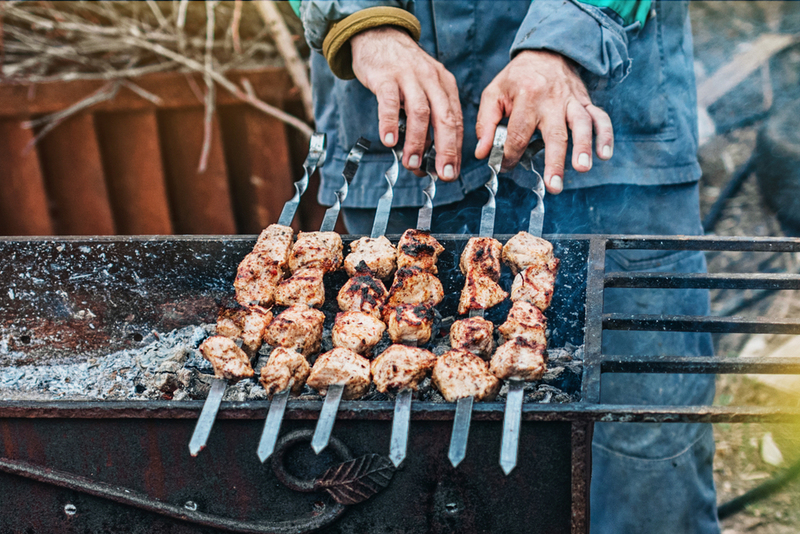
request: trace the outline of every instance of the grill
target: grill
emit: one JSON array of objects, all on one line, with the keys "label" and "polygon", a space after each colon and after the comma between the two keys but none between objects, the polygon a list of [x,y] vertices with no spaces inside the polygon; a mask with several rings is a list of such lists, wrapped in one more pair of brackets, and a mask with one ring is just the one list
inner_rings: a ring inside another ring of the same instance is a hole
[{"label": "grill", "polygon": [[[652,330],[797,334],[800,321],[763,318],[617,315],[603,313],[604,288],[800,289],[800,276],[784,274],[721,274],[605,273],[607,249],[724,250],[791,253],[800,251],[799,239],[577,235],[549,236],[562,263],[552,306],[548,311],[551,347],[584,346],[581,383],[573,385],[578,402],[560,404],[527,402],[523,405],[520,455],[516,469],[506,477],[498,465],[504,402],[475,403],[467,458],[455,470],[446,459],[455,404],[414,401],[407,459],[397,471],[386,464],[394,403],[385,399],[342,402],[330,447],[317,457],[307,445],[323,402],[290,398],[277,452],[262,466],[255,453],[269,401],[224,402],[206,450],[192,459],[186,447],[202,405],[202,400],[66,400],[29,396],[0,402],[0,434],[4,443],[0,464],[0,501],[9,531],[195,532],[199,524],[209,531],[297,533],[402,532],[588,532],[591,427],[595,421],[658,422],[797,422],[800,410],[747,407],[606,405],[599,403],[601,373],[800,373],[800,359],[737,359],[639,355],[627,358],[601,352],[603,330]],[[215,321],[216,310],[232,296],[231,282],[238,262],[252,247],[254,236],[244,237],[82,238],[0,239],[0,354],[4,366],[42,366],[85,361],[147,344],[152,333]],[[446,249],[438,264],[447,299],[438,307],[444,319],[453,314],[463,280],[456,266],[466,236],[437,236]],[[368,474],[350,497],[341,495],[353,487],[341,465],[353,459]],[[486,315],[497,323],[509,308],[506,303]],[[329,279],[329,302],[344,279]]]}]

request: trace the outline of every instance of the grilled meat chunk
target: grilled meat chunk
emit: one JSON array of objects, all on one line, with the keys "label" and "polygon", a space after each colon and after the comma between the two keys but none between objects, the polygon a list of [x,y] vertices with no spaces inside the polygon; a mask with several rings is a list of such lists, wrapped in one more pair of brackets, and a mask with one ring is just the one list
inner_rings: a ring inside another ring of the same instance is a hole
[{"label": "grilled meat chunk", "polygon": [[275,303],[282,306],[290,306],[298,304],[303,304],[314,307],[319,307],[325,302],[325,290],[323,280],[324,273],[323,269],[315,267],[304,267],[295,271],[293,275],[279,284],[275,291]]},{"label": "grilled meat chunk", "polygon": [[281,312],[272,322],[266,332],[265,341],[275,347],[291,348],[306,356],[319,351],[325,315],[320,311],[304,305],[295,305]]},{"label": "grilled meat chunk", "polygon": [[281,347],[277,347],[272,352],[266,365],[261,369],[259,381],[266,391],[269,398],[291,386],[293,395],[299,395],[310,373],[311,367],[305,357],[294,350]]},{"label": "grilled meat chunk", "polygon": [[417,267],[433,274],[438,274],[438,269],[436,265],[439,256],[445,249],[428,231],[408,229],[401,237],[398,243],[397,268]]},{"label": "grilled meat chunk", "polygon": [[489,278],[496,283],[500,279],[501,270],[500,259],[502,251],[502,245],[496,239],[488,237],[474,237],[469,239],[465,248],[461,255],[459,264],[461,271],[464,275],[475,274]]},{"label": "grilled meat chunk", "polygon": [[292,227],[274,224],[264,229],[259,236],[253,251],[261,253],[271,262],[277,264],[280,268],[285,270],[287,266],[293,239],[293,232]]},{"label": "grilled meat chunk", "polygon": [[526,381],[539,380],[545,372],[547,359],[545,345],[529,341],[524,337],[516,337],[499,347],[493,356],[490,363],[490,370],[498,379],[518,379]]},{"label": "grilled meat chunk", "polygon": [[432,352],[420,348],[401,345],[391,345],[374,360],[371,365],[372,377],[378,391],[385,393],[389,391],[398,391],[404,389],[416,390],[419,383],[433,366],[437,358]]},{"label": "grilled meat chunk", "polygon": [[346,311],[359,311],[373,315],[380,319],[383,307],[388,295],[386,288],[380,280],[368,274],[353,277],[348,280],[339,292],[337,297],[337,301],[341,310]]},{"label": "grilled meat chunk", "polygon": [[362,355],[369,354],[374,346],[379,342],[387,326],[383,322],[371,314],[357,311],[353,312],[346,312],[337,314],[332,331],[332,339],[334,347],[343,347]]},{"label": "grilled meat chunk", "polygon": [[432,333],[432,326],[435,314],[432,306],[427,304],[402,304],[388,310],[386,317],[386,322],[388,326],[389,335],[393,343],[411,343],[424,344],[430,340]]},{"label": "grilled meat chunk", "polygon": [[243,348],[250,357],[254,356],[260,347],[266,329],[273,319],[272,311],[259,306],[250,307],[228,308],[221,309],[217,320],[216,328],[217,334],[236,340],[242,340]]},{"label": "grilled meat chunk", "polygon": [[432,372],[432,382],[448,402],[454,402],[459,399],[474,396],[475,400],[492,400],[498,392],[502,383],[489,370],[487,362],[467,350],[455,349],[447,352],[437,359]]},{"label": "grilled meat chunk", "polygon": [[338,384],[344,385],[343,399],[355,399],[362,396],[368,391],[370,382],[370,365],[367,359],[346,348],[338,347],[319,356],[312,368],[307,384],[318,391],[322,395],[326,395],[329,387]]},{"label": "grilled meat chunk", "polygon": [[245,378],[249,378],[254,376],[254,372],[249,359],[246,353],[236,345],[234,341],[227,337],[216,335],[208,338],[200,345],[199,349],[204,358],[212,364],[215,373],[215,377],[228,380],[235,382]]},{"label": "grilled meat chunk", "polygon": [[401,304],[427,304],[434,306],[441,302],[444,295],[443,286],[436,276],[417,267],[398,269],[393,283],[390,289],[386,308],[393,308]]},{"label": "grilled meat chunk", "polygon": [[486,309],[494,306],[502,302],[508,297],[508,293],[503,290],[497,282],[488,277],[474,272],[471,272],[466,275],[465,285],[461,293],[458,308],[458,314],[465,314],[471,309]]},{"label": "grilled meat chunk", "polygon": [[502,261],[507,264],[515,275],[519,272],[533,266],[536,270],[548,270],[555,271],[558,265],[557,260],[553,254],[553,247],[551,243],[543,239],[524,231],[518,233],[507,242],[502,250]]},{"label": "grilled meat chunk", "polygon": [[559,260],[554,258],[552,264],[556,267],[553,269],[539,269],[535,266],[530,266],[517,274],[512,284],[511,293],[511,301],[526,301],[531,303],[541,310],[547,309],[551,303],[554,291],[554,285],[557,273],[557,268],[559,264]]},{"label": "grilled meat chunk", "polygon": [[265,306],[272,306],[274,289],[283,277],[287,266],[293,235],[293,231],[290,227],[274,224],[262,231],[253,249],[243,260],[239,265],[234,285],[236,292],[236,301],[243,305],[258,304]]},{"label": "grilled meat chunk", "polygon": [[396,269],[397,251],[391,243],[385,236],[375,238],[363,237],[349,244],[351,251],[344,260],[344,266],[349,276],[354,277],[368,272],[380,279],[388,279]]},{"label": "grilled meat chunk", "polygon": [[517,338],[522,338],[531,343],[540,344],[546,346],[547,342],[545,335],[546,327],[546,318],[538,308],[526,301],[516,301],[509,312],[506,320],[498,329],[506,341],[511,341]]},{"label": "grilled meat chunk", "polygon": [[450,338],[452,349],[462,349],[467,350],[485,359],[489,358],[493,352],[494,346],[493,334],[494,326],[492,322],[480,317],[472,317],[454,322],[450,329]]},{"label": "grilled meat chunk", "polygon": [[337,232],[300,232],[289,256],[289,267],[293,273],[303,267],[312,267],[322,269],[325,273],[339,270],[342,264],[343,248],[341,237]]}]

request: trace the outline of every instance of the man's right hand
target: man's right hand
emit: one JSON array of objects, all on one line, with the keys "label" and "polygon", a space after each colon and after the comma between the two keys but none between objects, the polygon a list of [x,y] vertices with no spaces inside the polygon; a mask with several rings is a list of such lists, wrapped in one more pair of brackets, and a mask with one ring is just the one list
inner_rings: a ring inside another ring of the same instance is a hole
[{"label": "man's right hand", "polygon": [[421,175],[422,158],[426,147],[428,128],[432,123],[436,150],[436,167],[439,177],[445,181],[452,181],[459,175],[463,134],[463,119],[455,77],[427,53],[404,31],[391,27],[382,27],[363,31],[350,39],[353,71],[360,82],[376,95],[378,101],[379,131],[383,145],[393,148],[398,138],[398,124],[400,107],[404,108],[407,116],[403,161],[405,167]]}]

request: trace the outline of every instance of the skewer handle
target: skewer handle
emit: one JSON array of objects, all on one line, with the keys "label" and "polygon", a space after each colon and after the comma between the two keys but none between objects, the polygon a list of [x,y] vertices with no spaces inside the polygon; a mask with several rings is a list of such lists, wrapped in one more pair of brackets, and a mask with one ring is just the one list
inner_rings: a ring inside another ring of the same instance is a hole
[{"label": "skewer handle", "polygon": [[505,474],[508,475],[515,468],[517,461],[520,432],[521,422],[521,414],[524,395],[524,383],[520,380],[510,380],[505,412],[501,447],[500,464]]},{"label": "skewer handle", "polygon": [[311,443],[312,448],[317,455],[328,446],[335,420],[342,397],[344,385],[340,384],[329,386]]},{"label": "skewer handle", "polygon": [[273,396],[257,451],[259,459],[262,463],[268,459],[274,451],[282,422],[288,398],[292,387],[290,386]]},{"label": "skewer handle", "polygon": [[296,190],[295,194],[284,206],[278,220],[278,225],[290,226],[299,205],[300,199],[308,187],[309,179],[316,169],[324,165],[326,158],[326,134],[315,132],[311,138],[309,146],[309,152],[303,164],[304,176],[293,184]]},{"label": "skewer handle", "polygon": [[448,457],[455,468],[465,459],[470,426],[472,409],[474,397],[470,396],[465,398],[458,399],[455,414]]},{"label": "skewer handle", "polygon": [[205,447],[227,386],[227,381],[222,379],[213,379],[212,385],[208,396],[205,402],[192,436],[189,445],[190,454],[194,457]]},{"label": "skewer handle", "polygon": [[398,394],[395,402],[392,431],[390,443],[390,458],[395,467],[399,467],[406,455],[408,441],[412,396],[412,390],[408,389],[403,389]]}]

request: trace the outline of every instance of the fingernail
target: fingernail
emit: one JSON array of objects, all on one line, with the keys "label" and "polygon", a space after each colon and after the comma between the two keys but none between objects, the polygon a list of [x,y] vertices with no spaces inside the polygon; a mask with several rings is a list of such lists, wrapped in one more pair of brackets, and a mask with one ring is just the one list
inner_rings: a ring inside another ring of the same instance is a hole
[{"label": "fingernail", "polygon": [[393,133],[390,132],[385,135],[384,140],[385,145],[390,146],[394,145],[394,137]]},{"label": "fingernail", "polygon": [[454,166],[449,164],[444,167],[444,177],[450,179],[454,177]]},{"label": "fingernail", "polygon": [[610,145],[605,145],[602,149],[602,154],[603,158],[607,159],[611,158],[612,154],[612,149]]},{"label": "fingernail", "polygon": [[563,182],[561,177],[557,175],[553,175],[550,180],[550,187],[558,192],[561,192],[563,188]]},{"label": "fingernail", "polygon": [[415,154],[415,155],[410,156],[409,161],[409,166],[415,168],[419,167],[419,156]]},{"label": "fingernail", "polygon": [[589,155],[585,153],[581,153],[578,157],[578,162],[579,166],[586,167],[590,166],[589,165]]}]

